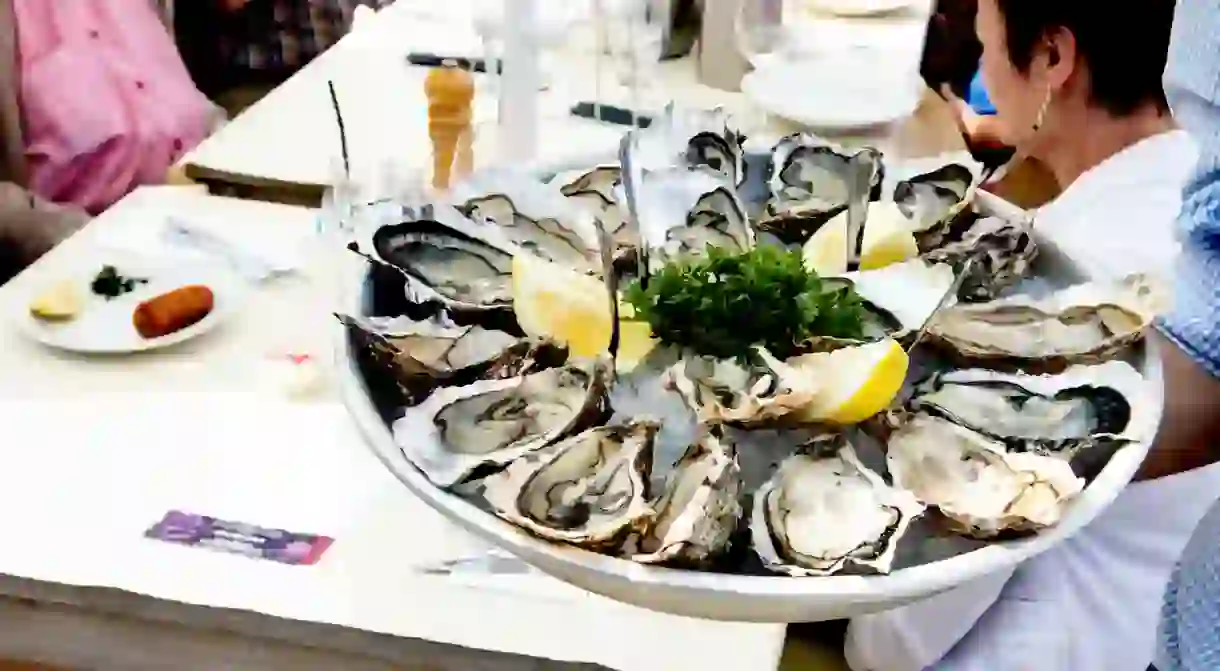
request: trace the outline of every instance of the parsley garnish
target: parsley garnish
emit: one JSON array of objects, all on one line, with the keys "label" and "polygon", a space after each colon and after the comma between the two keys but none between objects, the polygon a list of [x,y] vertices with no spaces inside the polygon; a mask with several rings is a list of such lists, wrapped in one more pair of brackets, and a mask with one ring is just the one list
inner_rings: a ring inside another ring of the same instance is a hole
[{"label": "parsley garnish", "polygon": [[825,282],[804,267],[800,253],[771,245],[761,245],[743,254],[710,247],[703,258],[668,264],[651,276],[645,290],[638,281],[627,288],[626,298],[641,319],[648,321],[655,336],[664,344],[686,348],[701,354],[724,359],[744,356],[753,345],[762,345],[780,359],[797,353],[797,345],[813,336],[862,338],[865,311],[858,295],[845,283]]}]

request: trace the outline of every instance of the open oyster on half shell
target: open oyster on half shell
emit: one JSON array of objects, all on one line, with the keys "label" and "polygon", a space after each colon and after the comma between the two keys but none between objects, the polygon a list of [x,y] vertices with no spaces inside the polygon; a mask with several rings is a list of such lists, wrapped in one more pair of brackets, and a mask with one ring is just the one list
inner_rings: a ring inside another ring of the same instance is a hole
[{"label": "open oyster on half shell", "polygon": [[879,198],[884,172],[880,152],[871,148],[849,150],[838,147],[812,135],[801,133],[782,138],[772,152],[771,173],[768,181],[769,197],[757,226],[787,244],[804,244],[818,229],[847,208],[853,171],[859,163],[871,172],[872,200]]},{"label": "open oyster on half shell", "polygon": [[675,465],[667,481],[664,493],[654,505],[657,515],[646,531],[626,553],[637,563],[704,567],[729,549],[730,541],[742,516],[741,499],[743,484],[735,446],[718,426],[703,426],[699,436]]},{"label": "open oyster on half shell", "polygon": [[1067,288],[1041,299],[1016,296],[981,304],[960,304],[939,313],[927,330],[927,343],[939,346],[963,364],[1052,373],[1073,364],[1105,362],[1143,339],[1145,332],[1162,308],[1162,291],[1145,276],[1136,275],[1117,283],[1089,283]]},{"label": "open oyster on half shell", "polygon": [[771,479],[755,493],[750,525],[754,549],[769,569],[796,577],[827,576],[849,569],[886,574],[891,569],[897,546],[912,521],[924,512],[924,506],[909,492],[891,486],[861,462],[853,446],[840,434],[817,437],[799,448],[798,453],[782,462]]},{"label": "open oyster on half shell", "polygon": [[680,109],[671,101],[647,129],[638,132],[633,159],[645,171],[662,170],[675,167],[706,168],[718,174],[728,183],[736,187],[746,180],[746,165],[743,144],[745,137],[729,127],[729,116],[721,106],[711,109]]},{"label": "open oyster on half shell", "polygon": [[406,277],[408,298],[414,302],[438,304],[454,313],[472,313],[511,310],[511,259],[522,251],[495,229],[477,225],[446,205],[428,208],[432,218],[409,221],[380,227],[372,233],[370,259],[393,268]]},{"label": "open oyster on half shell", "polygon": [[[958,292],[957,298],[964,302],[980,302],[994,299],[1026,277],[1039,250],[1032,234],[1032,220],[1013,221],[997,217],[987,217],[976,220],[954,241],[940,240],[940,245],[921,254],[921,258],[932,263],[946,263],[962,269],[969,258],[974,260]],[[926,249],[921,242],[920,249]]]},{"label": "open oyster on half shell", "polygon": [[[550,261],[588,272],[598,269],[598,254],[591,213],[586,213],[557,195],[553,198],[516,196],[495,194],[469,200],[458,209],[475,222],[484,226],[496,227],[517,246]],[[538,189],[546,189],[545,185],[539,185]],[[562,205],[554,204],[557,199]]]},{"label": "open oyster on half shell", "polygon": [[392,379],[402,395],[401,403],[410,407],[421,402],[437,388],[445,386],[464,386],[483,379],[499,379],[518,376],[530,371],[563,365],[568,356],[565,348],[546,341],[522,338],[500,331],[474,326],[461,326],[436,320],[418,321],[401,318],[357,318],[345,315],[337,315],[357,346],[369,355],[379,368]]},{"label": "open oyster on half shell", "polygon": [[621,168],[617,166],[599,166],[587,171],[560,175],[555,177],[560,184],[560,193],[592,216],[595,221],[609,234],[616,247],[615,252],[628,247],[635,247],[638,243],[628,225],[626,209],[616,199],[616,187],[621,183]]},{"label": "open oyster on half shell", "polygon": [[666,386],[679,394],[701,423],[717,424],[721,423],[742,426],[765,426],[807,407],[812,401],[817,390],[815,383],[791,367],[777,360],[764,349],[759,346],[742,361],[699,356],[686,356],[667,371],[664,378]]},{"label": "open oyster on half shell", "polygon": [[650,421],[636,421],[626,425],[598,427],[586,430],[549,447],[526,455],[509,465],[505,471],[484,480],[484,497],[500,517],[546,540],[571,544],[594,551],[616,553],[631,534],[643,532],[653,519],[653,510],[649,503],[649,483],[651,475],[654,439],[661,425]]},{"label": "open oyster on half shell", "polygon": [[447,488],[460,483],[481,467],[500,467],[603,420],[609,413],[607,390],[613,375],[612,363],[606,357],[505,379],[478,381],[466,386],[438,389],[420,405],[408,409],[392,426],[395,439],[407,458],[438,487]]},{"label": "open oyster on half shell", "polygon": [[898,208],[911,222],[911,229],[916,235],[921,249],[932,249],[941,245],[957,217],[969,208],[975,192],[975,176],[969,168],[959,164],[951,163],[928,173],[917,175],[897,183],[894,190],[893,199]]},{"label": "open oyster on half shell", "polygon": [[887,442],[887,465],[895,485],[911,492],[924,504],[937,508],[960,533],[979,538],[991,538],[1006,532],[1029,532],[1052,526],[1060,520],[1067,506],[1084,488],[1085,480],[1075,473],[1069,461],[1056,455],[1010,451],[1004,442],[936,415],[916,413],[906,418]]},{"label": "open oyster on half shell", "polygon": [[1003,442],[1009,451],[1059,456],[1075,464],[1080,475],[1095,476],[1092,466],[1105,463],[1115,450],[1131,442],[1152,440],[1156,430],[1155,401],[1145,377],[1122,360],[1103,364],[1074,366],[1057,375],[1009,374],[982,369],[955,370],[935,374],[918,386],[906,406],[910,411],[940,417]]},{"label": "open oyster on half shell", "polygon": [[755,235],[746,211],[733,186],[718,173],[707,168],[670,168],[646,173],[638,186],[637,203],[642,244],[648,247],[649,268],[653,269],[670,261],[701,256],[708,246],[744,252],[755,245]]},{"label": "open oyster on half shell", "polygon": [[870,319],[866,324],[866,337],[872,339],[886,336],[901,339],[919,331],[941,306],[942,299],[951,291],[956,277],[954,268],[947,264],[931,264],[918,258],[878,269],[848,273],[836,278],[826,278],[825,283],[846,282],[865,303]]}]

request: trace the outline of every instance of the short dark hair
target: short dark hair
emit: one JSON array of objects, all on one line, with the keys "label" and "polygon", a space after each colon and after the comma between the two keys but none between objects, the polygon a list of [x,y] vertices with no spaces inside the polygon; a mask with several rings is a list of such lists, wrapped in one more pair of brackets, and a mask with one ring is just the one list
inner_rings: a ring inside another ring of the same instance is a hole
[{"label": "short dark hair", "polygon": [[1028,72],[1037,44],[1060,28],[1071,32],[1076,40],[1078,57],[1087,65],[1091,80],[1090,96],[1094,103],[1116,116],[1126,116],[1151,103],[1163,111],[1169,111],[1161,80],[1166,63],[1175,6],[1175,0],[995,0],[1006,24],[1007,51],[1011,62],[1022,73]]}]

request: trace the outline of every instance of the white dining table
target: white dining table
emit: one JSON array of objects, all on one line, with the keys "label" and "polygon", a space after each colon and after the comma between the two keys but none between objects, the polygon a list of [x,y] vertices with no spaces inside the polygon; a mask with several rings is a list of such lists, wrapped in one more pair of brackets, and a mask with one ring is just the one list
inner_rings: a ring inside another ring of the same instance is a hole
[{"label": "white dining table", "polygon": [[[431,149],[427,133],[427,104],[422,86],[428,69],[408,66],[406,59],[411,51],[450,55],[478,55],[483,49],[474,28],[472,0],[397,0],[257,103],[182,159],[188,174],[197,179],[259,187],[274,186],[305,187],[318,191],[334,184],[341,174],[341,140],[327,84],[333,81],[346,132],[352,179],[376,189],[389,164],[400,170],[422,169]],[[595,62],[592,48],[583,49],[575,36],[562,50],[544,59],[549,85],[540,95],[543,118],[535,162],[541,166],[584,165],[613,156],[625,127],[576,118],[566,112],[571,104],[600,94],[599,101],[630,106],[631,95],[617,80],[608,61]],[[694,57],[665,61],[647,75],[651,81],[643,94],[647,112],[672,99],[689,109],[721,107],[757,142],[799,130],[796,126],[775,116],[766,119],[745,95],[700,84]],[[897,129],[818,130],[822,134],[844,143],[865,142],[904,156],[917,158],[965,148],[944,104],[929,91],[917,113]],[[858,42],[874,28],[891,40],[892,29],[908,41],[912,19],[904,13],[889,21],[874,18],[861,20],[852,34]],[[476,75],[475,129],[494,127],[495,98],[482,75]],[[849,19],[811,19],[817,42],[825,46]],[[487,137],[476,137],[476,167],[495,163],[496,142],[490,130]],[[592,75],[600,64],[601,76]]]}]

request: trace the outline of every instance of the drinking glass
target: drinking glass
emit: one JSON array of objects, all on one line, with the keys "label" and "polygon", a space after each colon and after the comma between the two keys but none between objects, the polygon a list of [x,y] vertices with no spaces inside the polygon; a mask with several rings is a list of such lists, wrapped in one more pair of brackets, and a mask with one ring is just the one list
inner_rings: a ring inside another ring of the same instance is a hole
[{"label": "drinking glass", "polygon": [[[755,69],[782,54],[786,35],[782,20],[783,0],[741,0],[734,22],[734,33],[738,51]],[[770,115],[764,110],[758,110],[758,120],[762,130],[767,131],[771,126]]]}]

